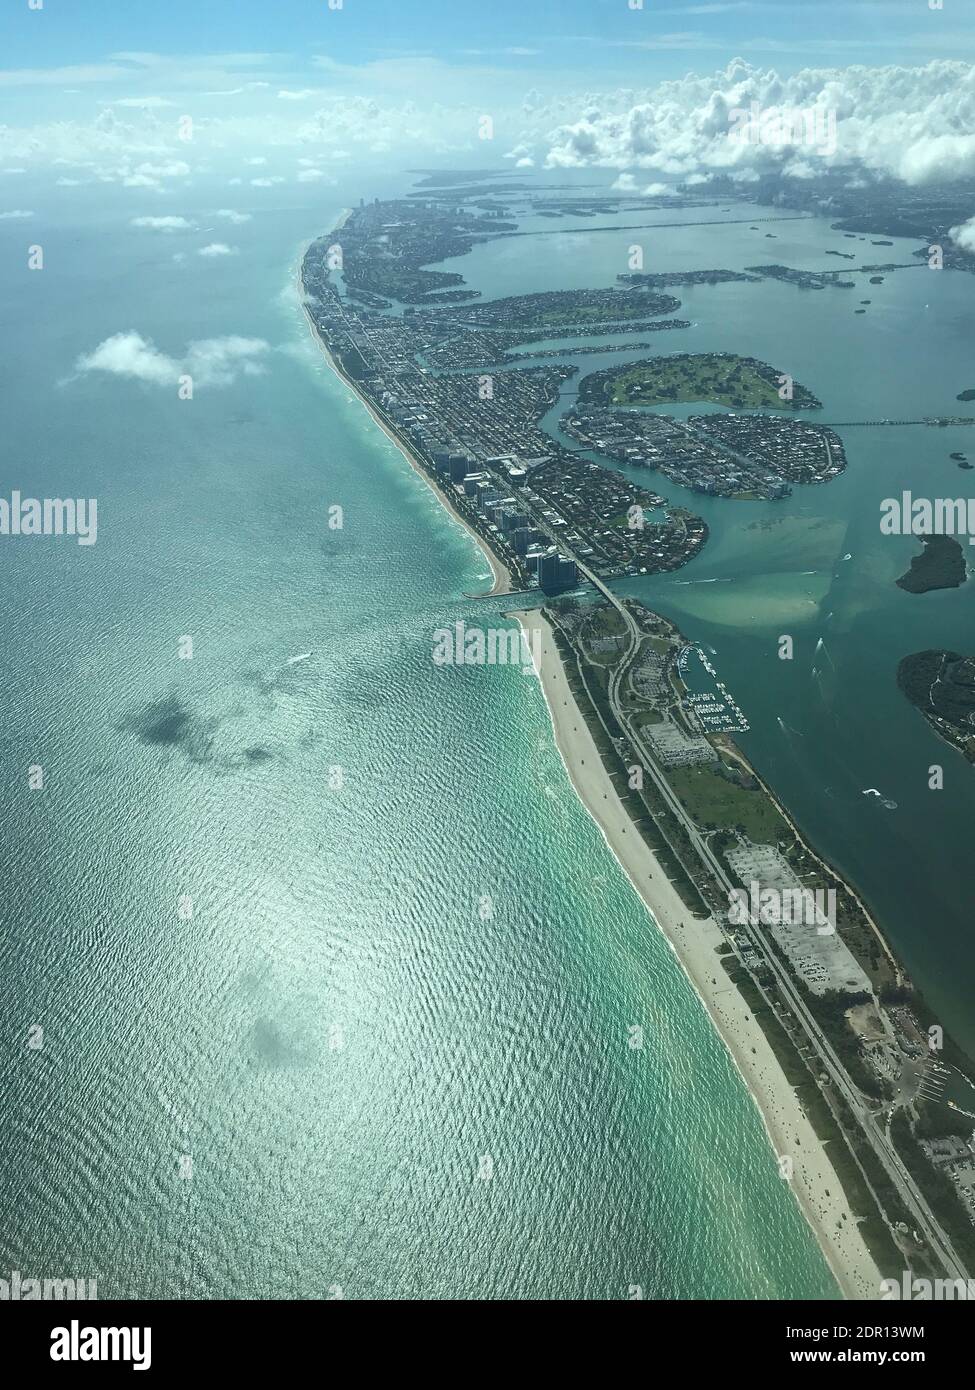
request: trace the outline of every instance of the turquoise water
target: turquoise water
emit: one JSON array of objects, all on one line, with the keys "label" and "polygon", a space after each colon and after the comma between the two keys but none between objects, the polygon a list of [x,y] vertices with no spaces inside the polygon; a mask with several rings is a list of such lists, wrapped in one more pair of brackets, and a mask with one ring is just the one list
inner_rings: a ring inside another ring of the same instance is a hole
[{"label": "turquoise water", "polygon": [[[700,498],[651,475],[652,487],[705,516],[712,534],[700,557],[680,573],[621,584],[679,622],[687,634],[716,648],[718,666],[751,723],[741,743],[819,849],[859,887],[920,988],[953,1035],[975,1056],[973,894],[967,871],[975,806],[975,772],[929,728],[895,688],[896,665],[906,653],[942,645],[969,654],[975,640],[972,580],[959,589],[912,596],[894,585],[919,547],[912,538],[880,535],[880,502],[907,489],[922,497],[969,497],[971,478],[948,457],[955,450],[975,459],[975,427],[842,428],[849,469],[829,486],[796,489],[785,504]],[[881,286],[856,275],[857,289],[803,292],[775,282],[677,288],[690,329],[658,335],[656,352],[735,351],[765,359],[812,389],[825,406],[808,417],[840,422],[946,415],[975,418],[972,405],[955,400],[975,379],[975,276],[930,270],[923,266],[889,273]],[[917,242],[896,238],[891,248],[846,238],[821,218],[798,223],[676,228],[538,239],[551,250],[539,268],[539,289],[562,283],[612,283],[634,242],[644,245],[645,269],[739,268],[776,261],[816,270],[911,260]],[[508,270],[512,243],[479,248],[470,259],[488,277],[496,253]],[[625,360],[623,354],[578,358],[582,373]],[[778,637],[788,632],[796,640],[794,661],[778,660]],[[944,789],[929,789],[929,768],[944,768]],[[825,253],[831,249],[857,254],[852,264]],[[895,810],[862,793],[877,787]],[[871,301],[864,317],[853,314],[865,298]],[[561,405],[546,420],[556,431]]]},{"label": "turquoise water", "polygon": [[[509,668],[436,668],[430,660],[433,628],[476,611],[462,597],[486,577],[485,561],[322,362],[294,302],[291,276],[300,246],[361,191],[350,187],[325,206],[292,206],[219,233],[240,252],[217,263],[171,257],[198,242],[130,231],[122,202],[37,219],[48,268],[32,277],[17,269],[20,233],[5,224],[0,269],[9,326],[2,343],[7,435],[1,492],[99,498],[98,544],[49,539],[4,541],[5,680],[2,989],[5,1021],[2,1270],[97,1276],[101,1296],[322,1298],[337,1284],[348,1297],[625,1298],[635,1284],[649,1297],[835,1297],[833,1280],[776,1166],[757,1112],[683,974],[568,786],[537,683]],[[267,372],[180,402],[174,391],[101,374],[71,379],[77,355],[130,328],[177,356],[191,341],[234,333],[268,340]],[[28,790],[26,767],[44,765],[44,791]],[[33,1023],[45,1028],[42,1050],[22,1045]],[[626,1046],[631,1024],[645,1027],[643,1051]],[[345,508],[341,532],[325,525],[331,504]],[[193,660],[177,659],[182,636],[193,636]]]}]

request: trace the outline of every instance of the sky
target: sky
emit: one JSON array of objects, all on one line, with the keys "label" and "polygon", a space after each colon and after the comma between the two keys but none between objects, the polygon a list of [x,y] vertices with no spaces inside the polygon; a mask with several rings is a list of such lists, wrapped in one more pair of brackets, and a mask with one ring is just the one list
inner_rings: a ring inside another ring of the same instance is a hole
[{"label": "sky", "polygon": [[746,179],[775,166],[796,177],[809,177],[808,152],[728,145],[729,110],[748,105],[834,110],[842,131],[834,161],[919,182],[975,173],[975,0],[870,0],[641,0],[553,0],[122,0],[5,0],[0,19],[0,216],[4,207],[1,175],[49,170],[62,188],[101,182],[159,192],[188,177],[267,188],[294,181],[329,183],[349,161],[476,166],[506,160],[519,168],[607,167],[643,186],[727,171]]},{"label": "sky", "polygon": [[167,56],[218,54],[267,54],[277,75],[313,75],[316,55],[359,67],[422,55],[463,70],[487,62],[512,73],[540,67],[613,81],[633,79],[638,56],[641,82],[681,74],[703,54],[725,61],[737,55],[776,56],[787,69],[799,64],[869,63],[935,56],[974,56],[975,10],[970,0],[943,0],[943,8],[932,11],[927,0],[643,0],[642,8],[630,8],[640,0],[342,0],[341,8],[332,10],[326,0],[168,0],[163,5],[134,0],[43,0],[42,10],[30,10],[30,0],[5,0],[0,28],[4,66],[11,70],[68,67],[111,68],[113,52],[150,52]]}]

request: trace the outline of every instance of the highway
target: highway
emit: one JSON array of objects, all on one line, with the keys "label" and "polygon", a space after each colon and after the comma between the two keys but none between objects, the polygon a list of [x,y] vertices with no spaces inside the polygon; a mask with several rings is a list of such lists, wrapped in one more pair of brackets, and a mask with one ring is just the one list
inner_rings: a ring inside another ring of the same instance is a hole
[{"label": "highway", "polygon": [[[827,1075],[848,1106],[905,1207],[949,1278],[967,1280],[968,1276],[960,1257],[909,1173],[888,1132],[882,1129],[801,995],[797,984],[773,951],[770,944],[754,925],[742,927],[753,947],[774,978],[784,1001],[794,1014]],[[729,897],[734,885],[666,780],[623,707],[621,689],[640,645],[641,629],[625,604],[576,557],[577,567],[624,618],[630,638],[629,647],[609,677],[608,698],[615,717],[626,734],[671,813],[678,819],[704,866]]]}]

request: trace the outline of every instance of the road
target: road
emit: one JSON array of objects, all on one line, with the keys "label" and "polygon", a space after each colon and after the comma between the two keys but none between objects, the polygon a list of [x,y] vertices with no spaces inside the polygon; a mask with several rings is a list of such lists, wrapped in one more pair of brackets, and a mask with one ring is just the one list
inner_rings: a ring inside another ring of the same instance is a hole
[{"label": "road", "polygon": [[[742,928],[778,986],[781,995],[802,1028],[821,1065],[856,1120],[902,1202],[950,1278],[968,1280],[964,1264],[907,1169],[888,1132],[881,1128],[858,1088],[853,1084],[830,1042],[814,1018],[797,985],[768,942],[753,925]],[[609,677],[608,696],[611,708],[671,813],[677,818],[704,865],[729,898],[734,885],[668,783],[623,706],[621,688],[640,645],[641,629],[625,604],[594,574],[575,557],[578,568],[624,618],[630,638],[627,650]]]}]

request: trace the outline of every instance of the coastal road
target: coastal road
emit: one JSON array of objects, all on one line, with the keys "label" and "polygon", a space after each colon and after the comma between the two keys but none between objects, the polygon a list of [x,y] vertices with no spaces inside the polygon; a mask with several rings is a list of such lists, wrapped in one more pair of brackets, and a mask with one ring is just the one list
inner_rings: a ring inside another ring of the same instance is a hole
[{"label": "coastal road", "polygon": [[[888,1131],[879,1127],[875,1116],[847,1074],[845,1068],[799,992],[797,985],[758,930],[749,924],[744,927],[748,939],[773,976],[783,998],[802,1027],[822,1067],[846,1103],[902,1201],[950,1278],[966,1280],[968,1275],[949,1238],[911,1177]],[[607,586],[576,559],[577,566],[596,588],[623,616],[632,641],[611,676],[608,691],[611,708],[669,809],[679,821],[703,863],[730,899],[733,883],[666,780],[623,707],[620,691],[639,646],[641,631],[631,611]]]}]

